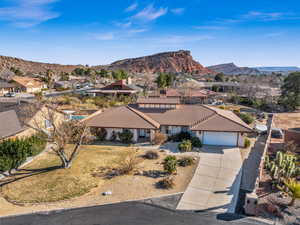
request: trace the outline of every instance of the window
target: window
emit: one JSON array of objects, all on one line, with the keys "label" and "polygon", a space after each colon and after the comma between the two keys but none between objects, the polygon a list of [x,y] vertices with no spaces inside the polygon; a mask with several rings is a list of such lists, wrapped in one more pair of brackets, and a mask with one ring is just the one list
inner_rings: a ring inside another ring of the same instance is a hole
[{"label": "window", "polygon": [[52,128],[52,124],[49,120],[45,120],[44,122],[45,126],[46,129],[51,128]]}]

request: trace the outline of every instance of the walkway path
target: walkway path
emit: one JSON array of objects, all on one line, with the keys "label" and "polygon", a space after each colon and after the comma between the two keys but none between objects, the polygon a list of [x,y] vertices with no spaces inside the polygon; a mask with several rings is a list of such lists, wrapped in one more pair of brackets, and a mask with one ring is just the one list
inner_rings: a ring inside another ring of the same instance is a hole
[{"label": "walkway path", "polygon": [[200,154],[200,159],[199,164],[191,181],[180,201],[176,209],[185,210],[211,210],[219,212],[227,212],[232,213],[234,212],[238,196],[241,178],[241,173],[242,161],[239,149],[237,148],[228,148],[211,146],[210,148],[206,146]]}]

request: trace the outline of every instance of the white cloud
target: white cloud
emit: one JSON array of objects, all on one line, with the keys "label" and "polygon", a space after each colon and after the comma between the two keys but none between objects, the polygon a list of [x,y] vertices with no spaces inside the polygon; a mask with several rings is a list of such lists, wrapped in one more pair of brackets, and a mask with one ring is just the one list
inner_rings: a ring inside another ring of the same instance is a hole
[{"label": "white cloud", "polygon": [[250,21],[254,21],[265,22],[270,21],[289,20],[299,20],[300,18],[300,17],[291,13],[279,12],[267,12],[253,11],[249,11],[248,13],[237,16],[238,17],[223,19],[219,19],[215,22],[224,23],[238,23]]},{"label": "white cloud", "polygon": [[115,34],[113,32],[110,32],[106,33],[99,33],[90,35],[91,38],[97,40],[105,41],[114,40],[115,38]]},{"label": "white cloud", "polygon": [[132,29],[127,31],[128,33],[133,34],[142,33],[148,31],[148,29],[145,29],[141,28],[139,29]]},{"label": "white cloud", "polygon": [[171,12],[176,15],[181,15],[185,12],[185,8],[173,8],[175,9],[171,9]]},{"label": "white cloud", "polygon": [[59,14],[51,9],[50,5],[58,1],[56,0],[12,0],[13,5],[5,7],[0,8],[0,20],[8,21],[16,26],[25,28],[37,25],[43,22],[59,17]]},{"label": "white cloud", "polygon": [[150,5],[149,5],[145,8],[139,12],[135,14],[132,18],[133,19],[144,21],[151,21],[155,20],[160,17],[164,15],[168,12],[168,9],[166,8],[161,7],[156,9],[157,8],[154,8],[152,4]]},{"label": "white cloud", "polygon": [[126,12],[131,12],[137,9],[138,5],[137,3],[133,3],[133,4],[126,8],[125,11]]}]

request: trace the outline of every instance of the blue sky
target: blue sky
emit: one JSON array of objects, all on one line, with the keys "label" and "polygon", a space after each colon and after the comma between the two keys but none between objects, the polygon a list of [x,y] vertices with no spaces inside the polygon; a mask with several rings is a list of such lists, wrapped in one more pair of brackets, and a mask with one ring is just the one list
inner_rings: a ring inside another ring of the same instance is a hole
[{"label": "blue sky", "polygon": [[67,64],[107,64],[119,59],[135,57],[166,51],[185,49],[190,50],[194,58],[205,66],[222,63],[233,62],[241,66],[300,66],[300,0],[294,0],[165,0],[33,0],[0,0],[0,55],[5,55],[19,57],[31,60]]}]

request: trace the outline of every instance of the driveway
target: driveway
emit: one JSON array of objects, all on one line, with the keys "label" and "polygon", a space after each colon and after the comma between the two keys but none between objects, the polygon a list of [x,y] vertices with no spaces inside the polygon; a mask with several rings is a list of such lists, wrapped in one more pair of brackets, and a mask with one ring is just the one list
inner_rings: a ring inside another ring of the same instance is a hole
[{"label": "driveway", "polygon": [[205,146],[200,154],[200,160],[198,166],[192,179],[180,201],[176,209],[185,210],[211,210],[219,212],[225,212],[232,213],[234,212],[239,192],[241,177],[242,160],[239,149],[234,147],[230,148],[213,146]]}]

